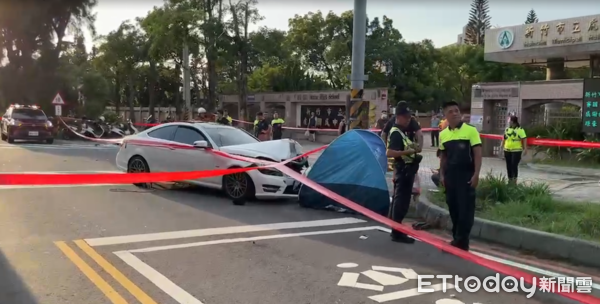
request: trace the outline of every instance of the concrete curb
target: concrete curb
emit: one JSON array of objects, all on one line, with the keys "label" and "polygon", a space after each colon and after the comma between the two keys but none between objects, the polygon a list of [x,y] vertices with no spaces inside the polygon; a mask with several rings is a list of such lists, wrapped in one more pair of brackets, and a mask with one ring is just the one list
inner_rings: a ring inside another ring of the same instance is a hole
[{"label": "concrete curb", "polygon": [[[554,258],[561,258],[587,266],[600,267],[600,243],[596,243],[549,233],[496,222],[477,218],[475,218],[475,222],[471,234],[472,237],[508,246],[513,248],[530,251]],[[420,201],[416,206],[416,215],[424,219],[428,223],[447,230],[451,230],[452,224],[447,210],[444,209],[431,203],[425,197],[421,197]]]},{"label": "concrete curb", "polygon": [[526,163],[527,167],[534,170],[546,173],[555,174],[559,174],[576,176],[583,177],[600,178],[600,170],[581,168],[560,167],[549,165],[545,165],[530,163]]}]

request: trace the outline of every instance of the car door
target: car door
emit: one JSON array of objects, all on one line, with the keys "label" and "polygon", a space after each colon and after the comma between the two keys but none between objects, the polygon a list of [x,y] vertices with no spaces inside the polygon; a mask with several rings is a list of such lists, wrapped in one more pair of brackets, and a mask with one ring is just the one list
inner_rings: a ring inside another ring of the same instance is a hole
[{"label": "car door", "polygon": [[[216,157],[213,153],[205,149],[198,148],[196,149],[177,149],[172,152],[175,157],[172,159],[174,166],[178,169],[175,171],[199,171],[212,170],[216,169],[215,163]],[[196,141],[204,140],[210,143],[204,134],[199,130],[191,126],[179,126],[176,131],[173,140],[173,142],[191,145]],[[197,181],[206,183],[217,184],[221,183],[221,176],[200,179]]]},{"label": "car door", "polygon": [[162,172],[177,171],[172,164],[172,159],[176,158],[172,154],[173,148],[168,148],[168,143],[172,141],[174,135],[177,128],[176,124],[155,129],[147,134],[150,139],[159,143],[164,143],[164,146],[156,145],[140,146],[142,156],[146,159],[150,168],[151,172]]}]

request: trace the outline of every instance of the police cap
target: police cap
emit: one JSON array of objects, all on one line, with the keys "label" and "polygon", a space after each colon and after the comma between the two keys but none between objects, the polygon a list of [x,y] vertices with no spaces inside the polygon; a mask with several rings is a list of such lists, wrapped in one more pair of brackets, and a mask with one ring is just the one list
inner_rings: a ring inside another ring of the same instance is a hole
[{"label": "police cap", "polygon": [[411,111],[408,106],[407,103],[403,102],[401,102],[396,106],[395,113],[396,115],[409,116],[411,115]]}]

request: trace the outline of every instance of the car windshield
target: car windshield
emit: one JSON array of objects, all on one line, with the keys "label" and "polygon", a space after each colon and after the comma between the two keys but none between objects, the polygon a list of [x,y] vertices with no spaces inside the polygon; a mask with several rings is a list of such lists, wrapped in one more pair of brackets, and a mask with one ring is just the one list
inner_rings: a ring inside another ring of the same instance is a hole
[{"label": "car windshield", "polygon": [[237,128],[227,127],[216,127],[214,128],[205,128],[205,131],[210,138],[214,141],[216,145],[220,147],[237,145],[250,144],[259,142],[260,141],[245,131]]},{"label": "car windshield", "polygon": [[11,118],[12,118],[16,120],[33,120],[31,119],[40,120],[46,120],[47,118],[45,114],[42,110],[36,109],[14,109],[12,113]]}]

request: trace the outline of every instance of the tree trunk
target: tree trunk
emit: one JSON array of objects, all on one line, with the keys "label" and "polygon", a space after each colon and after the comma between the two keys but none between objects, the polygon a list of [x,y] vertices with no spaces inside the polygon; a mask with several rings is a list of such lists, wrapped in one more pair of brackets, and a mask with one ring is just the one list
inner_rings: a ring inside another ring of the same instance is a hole
[{"label": "tree trunk", "polygon": [[[183,118],[181,114],[182,114],[181,107],[181,93],[179,90],[179,86],[175,93],[175,105],[176,115],[177,119],[181,120]],[[176,67],[175,67],[177,71],[181,71],[181,64],[176,64]]]},{"label": "tree trunk", "polygon": [[247,3],[244,8],[244,27],[243,40],[241,41],[240,58],[240,68],[239,72],[240,86],[239,85],[240,98],[239,109],[240,117],[239,119],[243,121],[249,121],[248,117],[247,108],[247,84],[248,62],[249,33],[248,26],[249,28],[250,17],[249,6]]},{"label": "tree trunk", "polygon": [[156,64],[155,62],[151,60],[150,63],[150,77],[148,86],[149,94],[149,116],[153,116],[153,118],[155,114],[154,109],[156,96],[157,82],[157,73]]},{"label": "tree trunk", "polygon": [[117,115],[121,116],[120,109],[121,88],[121,86],[120,75],[117,73],[115,77],[115,85],[114,98],[115,110],[117,114]]},{"label": "tree trunk", "polygon": [[136,122],[135,118],[134,101],[135,94],[134,81],[134,77],[132,72],[128,77],[128,83],[129,91],[128,98],[129,112],[130,110],[129,117],[131,121],[132,122]]}]

